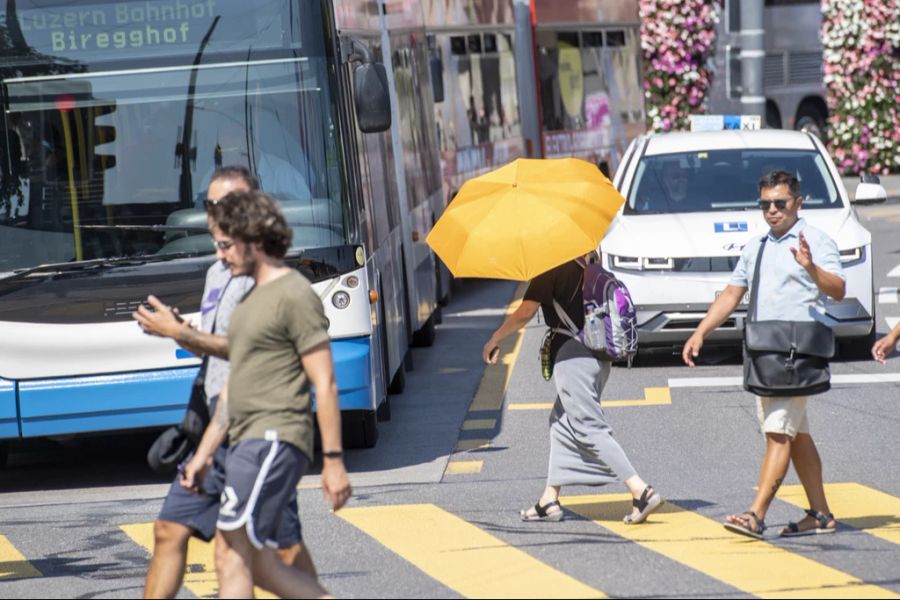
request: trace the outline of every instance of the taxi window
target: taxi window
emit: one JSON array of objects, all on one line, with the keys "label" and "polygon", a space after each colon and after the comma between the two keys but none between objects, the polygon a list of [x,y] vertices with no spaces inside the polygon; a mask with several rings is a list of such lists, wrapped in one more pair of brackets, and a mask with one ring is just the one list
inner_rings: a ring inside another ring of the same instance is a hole
[{"label": "taxi window", "polygon": [[650,214],[722,211],[756,209],[759,195],[758,186],[761,177],[774,170],[785,170],[795,174],[800,182],[800,192],[805,197],[803,209],[841,208],[842,204],[823,157],[815,151],[753,149],[749,150],[718,150],[648,156],[642,158],[629,191],[624,214]]}]

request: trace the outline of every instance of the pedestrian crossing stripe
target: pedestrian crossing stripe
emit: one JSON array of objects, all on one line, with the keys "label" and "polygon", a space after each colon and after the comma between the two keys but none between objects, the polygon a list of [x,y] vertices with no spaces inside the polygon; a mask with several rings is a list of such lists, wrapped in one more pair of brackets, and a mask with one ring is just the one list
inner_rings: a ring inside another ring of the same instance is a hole
[{"label": "pedestrian crossing stripe", "polygon": [[[856,483],[835,483],[824,485],[829,506],[839,523],[861,530],[893,544],[900,545],[900,499],[873,488]],[[805,494],[801,485],[782,486],[778,494],[779,499],[804,509],[809,506]],[[805,515],[800,514],[796,520]]]},{"label": "pedestrian crossing stripe", "polygon": [[41,577],[41,572],[32,565],[15,547],[5,536],[0,535],[0,581],[18,579]]},{"label": "pedestrian crossing stripe", "polygon": [[890,590],[866,583],[857,578],[771,543],[736,535],[725,530],[721,523],[669,502],[652,515],[650,525],[626,525],[621,518],[631,510],[631,494],[562,497],[560,502],[567,509],[593,521],[598,525],[639,545],[749,594],[763,598],[900,598]]},{"label": "pedestrian crossing stripe", "polygon": [[[205,542],[191,536],[188,546],[186,570],[183,585],[191,592],[201,598],[218,598],[218,583],[215,571],[214,542]],[[152,555],[154,545],[153,522],[121,525],[120,529],[133,541],[142,547]],[[256,598],[276,598],[278,597],[257,587],[254,591]]]},{"label": "pedestrian crossing stripe", "polygon": [[432,504],[417,504],[343,509],[336,514],[373,538],[442,584],[467,598],[606,598],[605,594],[544,563],[456,516]]},{"label": "pedestrian crossing stripe", "polygon": [[[631,407],[669,405],[672,404],[670,389],[667,387],[654,387],[652,388],[644,388],[644,399],[638,400],[601,400],[602,409],[622,407]],[[510,403],[506,406],[508,410],[549,410],[553,408],[553,403]]]}]

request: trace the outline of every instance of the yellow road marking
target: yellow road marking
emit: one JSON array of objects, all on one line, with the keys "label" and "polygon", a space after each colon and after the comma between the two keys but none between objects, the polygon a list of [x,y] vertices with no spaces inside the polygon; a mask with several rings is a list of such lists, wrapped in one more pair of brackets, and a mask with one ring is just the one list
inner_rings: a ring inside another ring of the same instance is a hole
[{"label": "yellow road marking", "polygon": [[41,577],[42,575],[15,547],[5,536],[0,535],[0,581],[10,579],[17,579]]},{"label": "yellow road marking", "polygon": [[891,591],[874,585],[768,542],[756,540],[730,533],[718,522],[669,503],[663,506],[643,525],[625,525],[621,518],[631,510],[631,496],[627,494],[564,497],[560,500],[564,506],[620,536],[749,594],[764,598],[900,598]]},{"label": "yellow road marking", "polygon": [[445,471],[445,475],[476,474],[481,472],[483,465],[483,461],[453,461],[448,463],[447,467]]},{"label": "yellow road marking", "polygon": [[463,423],[462,430],[493,430],[496,425],[496,419],[468,419]]},{"label": "yellow road marking", "polygon": [[437,506],[427,504],[361,508],[345,508],[336,514],[364,532],[436,580],[467,598],[605,598],[604,594],[553,568]]},{"label": "yellow road marking", "polygon": [[[600,405],[604,408],[669,405],[672,404],[670,390],[668,387],[655,387],[653,388],[644,388],[645,397],[641,400],[602,400]],[[506,406],[510,410],[547,410],[552,409],[554,403],[511,403]]]},{"label": "yellow road marking", "polygon": [[[857,483],[835,483],[825,485],[826,496],[831,510],[838,521],[851,527],[864,530],[868,533],[891,543],[900,545],[900,498]],[[782,486],[777,498],[805,509],[809,506],[805,494],[801,485]]]},{"label": "yellow road marking", "polygon": [[455,451],[460,452],[478,449],[486,448],[490,446],[490,440],[484,439],[467,439],[463,440],[459,440],[456,447]]},{"label": "yellow road marking", "polygon": [[[524,330],[521,330],[517,335],[506,338],[499,345],[501,349],[501,358],[496,365],[487,365],[474,397],[469,407],[469,411],[479,411],[500,410],[524,336]],[[527,282],[519,285],[514,295],[513,300],[506,311],[507,315],[512,314],[519,307],[527,287]]]},{"label": "yellow road marking", "polygon": [[[214,542],[204,542],[192,536],[188,545],[186,572],[184,578],[184,587],[197,596],[203,598],[213,598],[218,597],[218,584],[215,571],[214,548]],[[139,523],[119,526],[129,538],[152,554],[154,544],[153,523]],[[254,590],[255,598],[278,598],[256,586]]]}]

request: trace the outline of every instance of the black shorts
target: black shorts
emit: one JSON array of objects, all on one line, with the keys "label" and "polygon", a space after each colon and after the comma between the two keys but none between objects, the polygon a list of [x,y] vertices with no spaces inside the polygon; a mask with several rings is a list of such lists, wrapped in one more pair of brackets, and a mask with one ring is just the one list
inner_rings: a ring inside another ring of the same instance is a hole
[{"label": "black shorts", "polygon": [[[176,476],[169,490],[158,519],[180,524],[192,529],[195,537],[208,542],[214,538],[222,493],[225,486],[225,474],[224,467],[228,449],[223,446],[216,450],[212,467],[202,482],[200,494],[194,494],[180,485],[180,474]],[[297,505],[296,493],[291,498],[278,526],[276,541],[279,548],[289,547],[302,541],[302,534]]]},{"label": "black shorts", "polygon": [[217,523],[218,530],[231,531],[244,527],[252,544],[259,549],[265,546],[278,547],[277,532],[280,519],[292,499],[296,502],[296,487],[301,477],[309,468],[309,460],[300,450],[291,444],[277,440],[250,439],[239,442],[228,450],[225,468],[226,478]]}]

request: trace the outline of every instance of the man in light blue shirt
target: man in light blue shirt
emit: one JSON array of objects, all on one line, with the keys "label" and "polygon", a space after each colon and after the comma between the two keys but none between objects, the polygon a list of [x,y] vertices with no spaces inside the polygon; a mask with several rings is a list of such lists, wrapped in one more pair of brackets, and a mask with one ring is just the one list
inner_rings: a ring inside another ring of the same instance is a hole
[{"label": "man in light blue shirt", "polygon": [[[757,320],[813,321],[821,314],[826,295],[841,301],[845,294],[845,281],[836,244],[823,232],[809,225],[797,215],[803,202],[798,179],[787,171],[773,171],[759,180],[760,205],[770,229],[762,257]],[[830,533],[835,531],[836,521],[830,512],[824,491],[821,460],[809,431],[806,409],[807,397],[757,397],[757,412],[767,445],[755,498],[749,510],[739,515],[729,515],[723,525],[730,531],[760,539],[765,529],[765,515],[792,462],[811,505],[806,516],[797,523],[790,523],[780,533],[785,537]],[[692,368],[706,336],[722,324],[738,306],[752,281],[761,239],[753,239],[745,248],[727,287],[711,306],[694,333],[685,344],[682,358]]]}]

